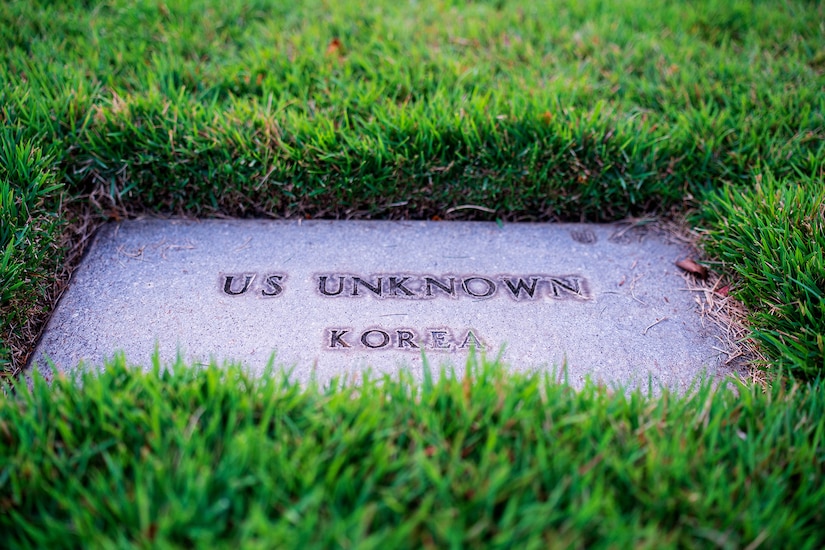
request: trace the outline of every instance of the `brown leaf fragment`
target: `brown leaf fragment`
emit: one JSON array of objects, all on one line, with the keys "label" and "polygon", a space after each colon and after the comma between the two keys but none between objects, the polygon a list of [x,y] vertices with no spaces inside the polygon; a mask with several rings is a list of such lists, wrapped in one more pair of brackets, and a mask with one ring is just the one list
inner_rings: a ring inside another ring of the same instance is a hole
[{"label": "brown leaf fragment", "polygon": [[706,267],[698,263],[691,258],[686,258],[686,259],[675,262],[675,265],[681,269],[690,273],[694,275],[700,279],[706,279],[708,275],[708,271]]},{"label": "brown leaf fragment", "polygon": [[342,55],[343,45],[341,41],[338,37],[334,37],[329,43],[326,52],[327,55]]}]

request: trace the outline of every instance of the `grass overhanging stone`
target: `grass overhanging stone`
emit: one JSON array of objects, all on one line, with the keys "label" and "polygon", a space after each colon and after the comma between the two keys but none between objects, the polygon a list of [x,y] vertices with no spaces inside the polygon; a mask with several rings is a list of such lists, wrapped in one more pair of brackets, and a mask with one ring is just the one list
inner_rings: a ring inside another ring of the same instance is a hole
[{"label": "grass overhanging stone", "polygon": [[451,546],[604,547],[685,548],[713,545],[818,548],[823,544],[824,463],[822,449],[825,397],[819,386],[739,385],[736,392],[704,383],[684,397],[667,392],[652,400],[640,392],[612,392],[590,383],[577,392],[542,373],[511,373],[485,360],[460,378],[436,369],[421,382],[406,375],[368,380],[330,390],[293,384],[281,376],[252,376],[239,366],[194,368],[182,362],[141,371],[118,356],[101,372],[76,373],[22,388],[14,399],[0,399],[0,531],[9,547],[148,546],[191,547],[238,546],[418,548]]}]

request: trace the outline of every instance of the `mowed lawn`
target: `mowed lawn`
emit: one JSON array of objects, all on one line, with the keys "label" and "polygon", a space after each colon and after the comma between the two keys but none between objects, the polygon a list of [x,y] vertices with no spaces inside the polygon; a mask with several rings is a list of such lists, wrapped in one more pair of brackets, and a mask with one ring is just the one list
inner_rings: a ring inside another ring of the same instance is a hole
[{"label": "mowed lawn", "polygon": [[[825,545],[825,396],[825,26],[825,4],[805,1],[721,2],[305,1],[43,1],[0,3],[0,379],[0,546],[431,546],[819,548]],[[509,374],[506,365],[478,364],[466,380],[437,372],[421,387],[404,378],[339,388],[293,387],[278,376],[250,380],[238,368],[142,365],[118,357],[100,374],[28,387],[18,377],[53,306],[97,225],[143,214],[200,216],[451,219],[604,221],[659,216],[695,227],[706,264],[722,278],[716,298],[744,303],[760,381],[718,391],[701,384],[689,396],[625,394],[591,386],[579,393],[544,378]]]}]

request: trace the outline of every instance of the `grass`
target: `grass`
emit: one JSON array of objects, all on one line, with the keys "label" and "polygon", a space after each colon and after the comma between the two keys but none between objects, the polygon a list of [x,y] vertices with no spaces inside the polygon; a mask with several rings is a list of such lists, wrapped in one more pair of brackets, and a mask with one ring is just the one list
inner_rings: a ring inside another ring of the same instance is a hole
[{"label": "grass", "polygon": [[[540,380],[483,373],[469,387],[443,380],[419,390],[390,382],[358,392],[294,388],[178,366],[175,375],[129,371],[116,364],[100,377],[17,390],[0,401],[0,521],[13,544],[75,546],[87,541],[116,545],[261,544],[277,539],[332,544],[506,544],[508,535],[543,545],[822,546],[816,501],[823,499],[822,376],[825,371],[825,117],[825,5],[804,1],[580,2],[341,2],[64,0],[0,3],[0,287],[0,371],[7,380],[22,367],[92,228],[104,221],[146,212],[209,216],[616,221],[626,216],[684,214],[702,231],[707,263],[730,280],[730,292],[750,309],[750,325],[774,382],[763,394],[753,388],[657,399],[608,395],[592,387],[578,394]],[[455,441],[481,441],[462,458]]]},{"label": "grass", "polygon": [[480,204],[505,217],[611,219],[682,204],[685,195],[725,183],[746,184],[754,169],[769,169],[778,177],[821,177],[823,168],[821,8],[793,3],[699,3],[653,8],[643,1],[611,9],[599,3],[522,5],[514,2],[459,4],[378,3],[365,8],[361,2],[252,3],[191,1],[160,6],[155,2],[109,2],[93,10],[78,4],[8,2],[0,16],[7,48],[3,57],[2,119],[52,152],[70,193],[86,193],[98,187],[110,201],[148,208],[204,214],[432,216],[455,204]]},{"label": "grass", "polygon": [[8,465],[1,471],[0,526],[10,546],[299,547],[325,546],[367,548],[511,546],[528,547],[742,547],[746,546],[820,548],[825,541],[823,530],[825,406],[821,386],[776,386],[769,393],[742,384],[737,391],[716,391],[704,384],[686,398],[668,393],[653,401],[638,394],[612,393],[592,385],[578,392],[539,375],[514,375],[495,365],[475,366],[471,380],[439,375],[419,385],[406,377],[329,390],[292,386],[278,377],[250,378],[237,368],[193,370],[179,363],[171,372],[157,366],[146,373],[127,365],[121,356],[101,374],[85,375],[80,382],[63,378],[50,385],[39,379],[15,398],[0,401],[0,463]]},{"label": "grass", "polygon": [[11,371],[12,350],[6,346],[8,332],[18,332],[22,337],[31,339],[33,335],[32,322],[38,320],[35,311],[39,302],[47,300],[51,286],[48,281],[56,271],[61,255],[60,248],[56,246],[56,236],[61,226],[55,197],[61,188],[55,177],[51,159],[29,141],[19,140],[19,134],[7,130],[2,136],[0,152],[0,305],[0,321],[4,338],[0,342],[0,371]]},{"label": "grass", "polygon": [[775,365],[800,375],[814,377],[825,373],[825,186],[806,187],[779,182],[769,174],[765,179],[760,178],[754,188],[744,193],[726,189],[715,195],[709,207],[709,220],[716,227],[707,242],[707,251],[732,267],[743,282],[739,296],[754,308],[753,322],[754,336],[775,360]]}]

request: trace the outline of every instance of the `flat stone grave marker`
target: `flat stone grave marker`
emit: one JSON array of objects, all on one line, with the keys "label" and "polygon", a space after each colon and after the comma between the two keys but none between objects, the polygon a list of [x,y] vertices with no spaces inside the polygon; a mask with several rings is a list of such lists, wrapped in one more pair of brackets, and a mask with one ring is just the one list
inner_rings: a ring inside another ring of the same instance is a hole
[{"label": "flat stone grave marker", "polygon": [[294,379],[326,381],[336,376],[359,377],[368,368],[376,375],[406,367],[420,380],[425,359],[434,370],[447,363],[461,370],[472,352],[498,357],[513,370],[566,369],[566,380],[579,387],[587,376],[598,382],[633,387],[664,386],[683,391],[703,372],[715,377],[726,374],[715,326],[700,315],[694,295],[674,262],[690,252],[659,233],[625,225],[554,224],[501,224],[481,222],[373,221],[147,220],[107,224],[101,229],[55,311],[31,360],[48,377],[50,360],[59,371],[71,371],[81,362],[98,366],[120,349],[131,363],[148,367],[155,352],[167,364],[180,355],[190,362],[237,361],[260,373],[274,355],[275,365],[291,368]]}]

